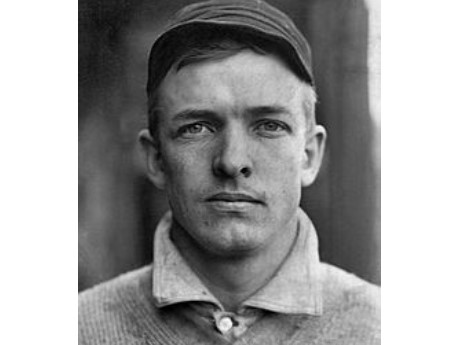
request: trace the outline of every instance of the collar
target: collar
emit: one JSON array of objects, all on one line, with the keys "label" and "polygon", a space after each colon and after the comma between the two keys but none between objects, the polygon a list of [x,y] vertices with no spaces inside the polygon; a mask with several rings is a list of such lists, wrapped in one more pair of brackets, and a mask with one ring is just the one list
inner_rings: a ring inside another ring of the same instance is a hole
[{"label": "collar", "polygon": [[[322,311],[322,299],[320,278],[320,264],[318,250],[318,242],[314,226],[306,214],[299,208],[297,213],[298,223],[298,233],[296,241],[290,253],[278,271],[267,284],[244,302],[242,306],[268,310],[279,313],[320,315]],[[224,309],[221,304],[204,285],[186,262],[170,239],[169,233],[172,221],[172,216],[170,210],[161,220],[155,232],[154,247],[153,278],[153,294],[155,305],[160,308],[169,305],[185,302],[208,302],[218,306],[222,310]]]}]

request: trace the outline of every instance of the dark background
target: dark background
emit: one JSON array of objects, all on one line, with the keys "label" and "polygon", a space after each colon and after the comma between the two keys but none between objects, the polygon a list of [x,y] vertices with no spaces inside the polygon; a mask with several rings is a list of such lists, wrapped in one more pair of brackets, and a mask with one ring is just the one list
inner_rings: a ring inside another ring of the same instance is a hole
[{"label": "dark background", "polygon": [[[155,225],[168,207],[165,195],[153,187],[144,175],[144,162],[137,143],[137,132],[146,125],[146,99],[145,90],[148,52],[152,42],[169,16],[182,6],[194,1],[176,0],[159,1],[149,0],[79,0],[79,290],[150,262],[152,254],[152,238]],[[326,157],[317,182],[303,193],[302,207],[308,211],[316,226],[320,240],[320,254],[323,260],[339,266],[375,283],[380,284],[380,128],[371,114],[368,59],[369,13],[364,0],[268,0],[288,14],[306,36],[312,47],[314,68],[320,102],[317,109],[317,120],[326,127],[328,134]]]}]

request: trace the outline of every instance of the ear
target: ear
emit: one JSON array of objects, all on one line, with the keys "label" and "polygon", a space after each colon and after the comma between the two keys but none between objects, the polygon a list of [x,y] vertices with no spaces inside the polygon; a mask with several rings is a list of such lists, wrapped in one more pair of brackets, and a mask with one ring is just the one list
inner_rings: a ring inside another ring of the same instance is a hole
[{"label": "ear", "polygon": [[152,137],[147,129],[140,130],[138,137],[146,157],[147,167],[147,174],[149,178],[158,189],[164,189],[165,185],[165,177],[162,160],[161,154],[158,141],[152,138]]},{"label": "ear", "polygon": [[327,134],[325,128],[319,125],[315,125],[313,129],[309,131],[306,135],[306,140],[305,145],[303,166],[301,180],[302,187],[307,187],[311,185],[315,180],[321,166],[323,158]]}]

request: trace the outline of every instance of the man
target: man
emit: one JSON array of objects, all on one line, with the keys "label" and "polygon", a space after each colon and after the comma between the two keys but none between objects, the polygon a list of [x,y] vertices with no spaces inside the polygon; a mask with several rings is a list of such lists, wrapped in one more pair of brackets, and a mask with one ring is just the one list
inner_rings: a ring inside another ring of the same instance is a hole
[{"label": "man", "polygon": [[149,102],[149,128],[140,132],[140,140],[146,153],[148,175],[155,186],[166,191],[171,210],[161,221],[155,232],[153,264],[86,291],[80,295],[80,342],[86,344],[366,344],[379,344],[379,289],[348,273],[319,261],[315,230],[307,215],[299,208],[301,188],[313,184],[321,164],[326,138],[325,129],[316,123],[314,111],[316,98],[309,45],[287,16],[262,1],[232,0],[212,1],[185,7],[158,38],[151,49],[147,90]]}]

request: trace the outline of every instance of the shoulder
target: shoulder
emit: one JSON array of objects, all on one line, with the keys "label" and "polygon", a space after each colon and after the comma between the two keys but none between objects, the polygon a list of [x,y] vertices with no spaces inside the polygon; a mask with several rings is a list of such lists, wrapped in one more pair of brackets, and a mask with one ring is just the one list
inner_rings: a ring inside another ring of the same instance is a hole
[{"label": "shoulder", "polygon": [[370,283],[360,278],[337,267],[323,263],[321,265],[322,269],[323,283],[322,287],[323,291],[323,302],[324,316],[333,324],[335,329],[343,335],[347,333],[352,333],[362,339],[366,339],[369,344],[380,343],[380,287]]},{"label": "shoulder", "polygon": [[371,304],[376,307],[380,307],[380,287],[379,287],[364,280],[355,275],[335,266],[325,263],[321,263],[323,287],[323,291],[330,302],[357,303],[361,302],[365,304]]},{"label": "shoulder", "polygon": [[147,281],[151,276],[151,266],[145,266],[145,267],[123,274],[117,277],[88,289],[79,293],[79,311],[85,312],[86,308],[90,308],[93,306],[102,305],[112,301],[121,299],[141,288],[147,283]]},{"label": "shoulder", "polygon": [[139,327],[140,320],[145,319],[145,314],[152,318],[155,312],[151,298],[151,266],[147,266],[137,270],[127,273],[89,289],[84,291],[79,294],[79,305],[78,309],[79,317],[79,344],[96,344],[109,343],[113,344],[124,343],[129,338],[134,341],[142,331]]},{"label": "shoulder", "polygon": [[321,263],[323,284],[322,284],[324,303],[324,307],[336,311],[347,311],[356,309],[363,313],[372,314],[368,316],[376,316],[380,314],[380,287],[370,283],[344,270],[326,263]]}]

